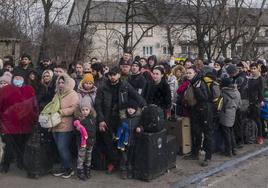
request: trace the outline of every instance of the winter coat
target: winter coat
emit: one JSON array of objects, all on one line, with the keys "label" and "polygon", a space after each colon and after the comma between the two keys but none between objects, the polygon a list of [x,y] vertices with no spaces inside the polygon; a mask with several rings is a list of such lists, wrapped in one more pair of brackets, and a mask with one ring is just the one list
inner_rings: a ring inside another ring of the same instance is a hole
[{"label": "winter coat", "polygon": [[252,105],[260,105],[261,102],[264,101],[264,95],[263,97],[264,89],[264,81],[262,76],[261,76],[254,78],[255,77],[251,77],[248,81],[248,91],[249,103]]},{"label": "winter coat", "polygon": [[55,65],[56,64],[52,63],[47,67],[44,67],[41,63],[36,69],[36,70],[39,76],[41,77],[44,71],[47,70],[52,70],[52,72],[55,67]]},{"label": "winter coat", "polygon": [[[86,129],[87,135],[88,137],[86,141],[86,145],[89,146],[94,146],[96,139],[96,119],[91,115],[90,115],[84,119],[80,120],[81,125]],[[76,130],[75,133],[76,133],[77,143],[81,144],[81,136],[80,132]]]},{"label": "winter coat", "polygon": [[192,79],[190,84],[193,86],[194,95],[197,101],[197,105],[196,103],[195,107],[201,107],[205,104],[209,102],[211,102],[213,101],[209,99],[208,88],[205,82],[202,80],[201,75],[198,74]]},{"label": "winter coat", "polygon": [[20,65],[19,65],[16,67],[15,67],[13,72],[20,72],[22,74],[25,81],[26,83],[27,77],[32,70],[33,70],[33,68],[32,64],[29,64],[27,68],[26,69],[24,68]]},{"label": "winter coat", "polygon": [[[107,80],[103,86],[104,87],[98,88],[95,101],[95,108],[97,115],[97,121],[98,123],[104,121],[107,123],[110,122],[112,115],[112,98],[111,87],[112,87],[109,80]],[[121,110],[126,109],[127,107],[128,100],[132,99],[136,101],[140,107],[142,107],[146,105],[146,104],[145,100],[141,97],[129,83],[124,81],[119,81],[118,85],[119,89],[118,98],[119,99],[118,104],[118,109]]]},{"label": "winter coat", "polygon": [[75,110],[79,104],[79,97],[77,93],[73,90],[75,85],[75,81],[70,77],[66,74],[63,74],[64,79],[65,81],[65,85],[64,92],[62,95],[59,93],[58,84],[59,78],[57,79],[56,84],[56,94],[58,94],[60,98],[60,108],[59,112],[61,116],[62,120],[62,122],[57,126],[53,128],[52,129],[53,132],[66,132],[73,131],[73,115]]},{"label": "winter coat", "polygon": [[167,82],[169,85],[171,93],[171,99],[174,104],[176,102],[177,94],[176,96],[176,91],[178,88],[178,84],[176,76],[175,76],[171,74],[171,75],[168,76],[167,81]]},{"label": "winter coat", "polygon": [[32,127],[37,121],[39,112],[34,90],[31,86],[27,86],[17,87],[12,85],[8,85],[0,89],[0,133],[7,134],[28,134],[32,132]]},{"label": "winter coat", "polygon": [[190,111],[191,111],[189,106],[185,103],[183,97],[184,99],[184,96],[185,92],[188,87],[190,83],[190,82],[191,81],[185,80],[178,88],[176,92],[177,92],[177,99],[176,103],[178,107],[177,110],[179,111],[178,114],[187,117],[191,116],[190,115]]},{"label": "winter coat", "polygon": [[236,113],[237,109],[239,109],[241,105],[241,97],[239,92],[237,88],[234,85],[230,87],[226,87],[222,88],[223,106],[223,107],[220,113],[220,124],[227,127],[233,127],[236,117]]},{"label": "winter coat", "polygon": [[141,74],[136,74],[138,75],[133,75],[129,76],[128,81],[137,92],[141,95],[143,95],[143,93],[147,83],[147,81],[143,75]]},{"label": "winter coat", "polygon": [[93,88],[89,91],[88,91],[84,89],[83,88],[81,84],[78,87],[78,91],[77,91],[79,98],[79,104],[81,107],[81,101],[86,100],[86,101],[90,101],[91,106],[93,109],[94,110],[96,94],[97,90],[97,87],[93,86]]},{"label": "winter coat", "polygon": [[103,76],[100,78],[94,78],[94,85],[98,88],[103,87],[103,84],[104,86],[107,80],[108,80],[107,77]]},{"label": "winter coat", "polygon": [[232,79],[234,80],[233,83],[237,85],[237,88],[240,93],[241,97],[241,99],[248,99],[248,80],[247,76],[245,72],[240,72],[237,76]]},{"label": "winter coat", "polygon": [[128,117],[125,121],[128,123],[129,133],[128,144],[129,146],[133,146],[135,143],[135,139],[136,129],[139,125],[141,117],[141,109],[138,109],[135,114],[132,114],[134,115]]},{"label": "winter coat", "polygon": [[264,104],[265,105],[261,107],[261,114],[260,114],[262,119],[267,120],[268,120],[268,101],[265,101]]},{"label": "winter coat", "polygon": [[83,74],[82,76],[80,76],[75,73],[74,73],[72,74],[71,75],[71,76],[74,80],[75,81],[75,85],[74,89],[76,92],[80,83],[83,78]]},{"label": "winter coat", "polygon": [[167,82],[166,82],[163,78],[159,84],[157,84],[157,85],[152,82],[147,84],[144,94],[144,99],[146,100],[147,104],[154,104],[158,106],[162,109],[165,110],[170,109],[172,103],[171,98],[171,91],[169,86]]}]

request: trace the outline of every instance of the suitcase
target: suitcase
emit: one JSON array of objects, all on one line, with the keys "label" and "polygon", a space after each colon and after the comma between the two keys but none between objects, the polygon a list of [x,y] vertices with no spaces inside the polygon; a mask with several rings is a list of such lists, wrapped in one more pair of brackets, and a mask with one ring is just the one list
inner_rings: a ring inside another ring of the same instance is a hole
[{"label": "suitcase", "polygon": [[45,142],[46,143],[42,143],[41,135],[40,130],[39,128],[35,128],[35,130],[26,144],[23,158],[26,171],[29,178],[38,178],[39,176],[47,174],[51,172],[53,165],[53,159],[51,156],[51,148],[49,144]]},{"label": "suitcase", "polygon": [[167,166],[168,164],[167,168],[169,169],[176,168],[176,161],[178,150],[178,145],[176,139],[176,137],[172,135],[168,135],[167,138],[167,142],[166,146],[167,152],[166,150],[167,158]]},{"label": "suitcase", "polygon": [[168,133],[169,134],[174,135],[176,138],[178,149],[179,154],[187,154],[191,152],[191,132],[190,119],[187,117],[181,117],[171,120],[165,121],[165,128],[167,129]]},{"label": "suitcase", "polygon": [[163,129],[162,131],[154,133],[149,133],[143,132],[138,135],[136,141],[135,159],[135,163],[134,174],[135,178],[147,181],[151,180],[163,174],[167,171],[167,160],[166,149],[167,137],[167,133],[166,129]]}]

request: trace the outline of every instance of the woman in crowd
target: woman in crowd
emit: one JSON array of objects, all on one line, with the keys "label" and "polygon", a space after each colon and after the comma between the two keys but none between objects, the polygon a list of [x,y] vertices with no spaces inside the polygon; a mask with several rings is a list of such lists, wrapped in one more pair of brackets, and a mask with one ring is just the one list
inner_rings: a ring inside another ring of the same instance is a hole
[{"label": "woman in crowd", "polygon": [[152,72],[152,74],[153,82],[148,83],[145,89],[144,96],[145,101],[146,99],[147,104],[154,104],[158,106],[162,109],[163,109],[166,114],[166,118],[168,118],[171,106],[171,92],[170,88],[168,84],[164,78],[164,68],[160,66],[155,66]]},{"label": "woman in crowd", "polygon": [[73,114],[79,103],[79,99],[78,95],[74,90],[75,85],[75,81],[71,77],[64,73],[57,78],[56,85],[56,92],[55,97],[58,97],[60,101],[60,108],[59,112],[62,119],[61,123],[52,129],[53,135],[59,154],[63,168],[57,170],[52,174],[55,176],[60,176],[63,178],[70,178],[74,173],[72,166],[72,158],[70,148],[71,143],[73,135]]},{"label": "woman in crowd", "polygon": [[[5,144],[5,152],[1,166],[1,172],[6,173],[9,171],[9,168],[13,154],[14,153],[17,159],[17,166],[20,170],[24,168],[23,159],[25,145],[32,131],[33,125],[37,122],[38,112],[38,106],[36,100],[34,89],[30,86],[24,85],[24,73],[19,71],[14,71],[12,82],[12,86],[8,80],[11,78],[5,79],[1,79],[6,81],[8,85],[7,85],[0,89],[0,133]],[[2,76],[6,76],[5,74]]]}]

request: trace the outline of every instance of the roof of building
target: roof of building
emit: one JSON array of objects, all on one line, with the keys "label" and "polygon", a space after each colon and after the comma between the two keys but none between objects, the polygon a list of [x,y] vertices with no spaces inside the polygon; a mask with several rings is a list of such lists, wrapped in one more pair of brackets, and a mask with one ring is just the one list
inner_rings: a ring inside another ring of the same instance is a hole
[{"label": "roof of building", "polygon": [[[134,16],[132,19],[133,23],[146,24],[153,24],[156,22],[165,22],[165,19],[169,18],[169,20],[171,22],[175,24],[191,24],[192,22],[189,15],[195,14],[197,8],[193,7],[189,7],[188,5],[172,4],[169,5],[168,12],[161,12],[155,13],[156,11],[147,7],[147,11],[143,11],[145,10],[142,4],[137,4],[138,7],[134,10],[138,16]],[[126,12],[127,2],[121,2],[99,1],[91,1],[90,18],[90,22],[101,23],[125,23],[126,18]],[[68,18],[67,25],[78,25],[81,23],[82,15],[88,2],[87,0],[75,0]],[[245,26],[255,25],[259,12],[260,9],[256,8],[241,8],[241,15],[244,15],[241,21]],[[268,26],[268,9],[265,9],[264,13],[261,19],[261,26]],[[236,10],[233,6],[228,9],[229,17],[230,19],[233,18],[235,19]],[[201,15],[204,24],[208,19],[206,12],[211,11],[204,7],[201,11],[204,12],[203,16]],[[154,16],[150,15],[150,11],[154,11]],[[173,20],[170,18],[174,18]]]}]

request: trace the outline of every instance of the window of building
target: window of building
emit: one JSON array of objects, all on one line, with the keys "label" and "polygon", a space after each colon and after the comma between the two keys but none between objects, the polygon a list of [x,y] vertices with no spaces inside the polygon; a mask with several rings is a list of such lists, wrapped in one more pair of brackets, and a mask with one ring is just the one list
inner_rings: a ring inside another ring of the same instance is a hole
[{"label": "window of building", "polygon": [[268,37],[268,29],[266,30],[265,31],[265,37]]},{"label": "window of building", "polygon": [[[145,32],[144,37],[153,37],[153,28],[149,29],[149,30]],[[146,28],[145,27],[145,29],[146,29]]]},{"label": "window of building", "polygon": [[168,47],[167,46],[163,46],[162,49],[162,53],[166,55],[166,54],[170,54],[170,51]]},{"label": "window of building", "polygon": [[188,54],[190,51],[190,46],[184,45],[185,46],[181,46],[181,53],[184,54]]},{"label": "window of building", "polygon": [[153,55],[153,47],[151,46],[143,46],[143,56],[149,56]]}]

